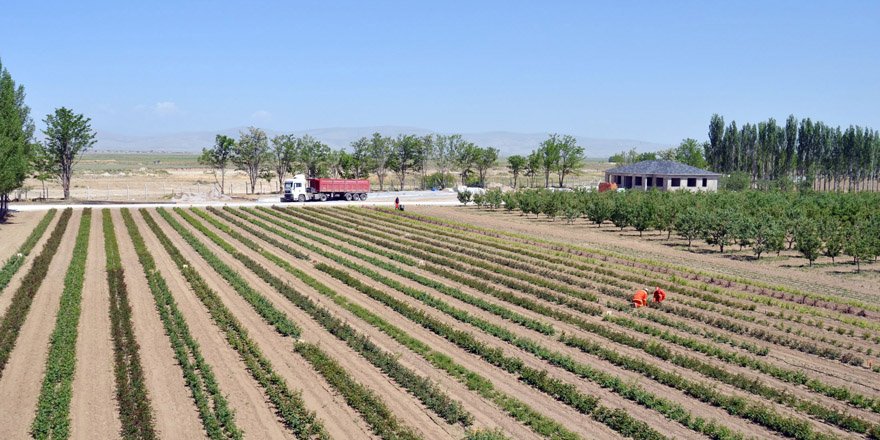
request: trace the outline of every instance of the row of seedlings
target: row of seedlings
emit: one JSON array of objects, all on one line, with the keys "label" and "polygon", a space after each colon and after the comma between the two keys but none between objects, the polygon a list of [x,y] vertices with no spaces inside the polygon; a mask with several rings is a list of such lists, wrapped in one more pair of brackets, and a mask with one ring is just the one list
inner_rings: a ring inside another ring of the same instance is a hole
[{"label": "row of seedlings", "polygon": [[157,437],[154,428],[152,410],[144,377],[144,372],[139,353],[140,348],[135,337],[128,289],[125,280],[125,273],[120,256],[117,239],[111,214],[108,209],[102,209],[102,216],[107,278],[110,302],[109,309],[114,356],[114,373],[116,388],[116,395],[122,428],[121,436],[125,439],[153,439]]},{"label": "row of seedlings", "polygon": [[0,267],[0,293],[7,286],[15,274],[24,264],[26,258],[37,244],[39,240],[48,228],[49,224],[57,213],[57,209],[50,209],[43,217],[32,232],[28,236],[23,244],[18,248],[16,253]]},{"label": "row of seedlings", "polygon": [[36,438],[50,438],[67,439],[70,434],[70,421],[69,414],[76,360],[76,345],[81,307],[81,302],[91,225],[92,211],[88,208],[83,210],[74,246],[72,259],[67,269],[54,329],[51,336],[43,381],[37,404],[36,416],[31,426],[31,434]]},{"label": "row of seedlings", "polygon": [[72,209],[68,208],[63,211],[50,236],[44,245],[42,251],[34,260],[32,265],[23,278],[21,284],[15,292],[5,314],[0,322],[0,377],[5,369],[12,351],[15,346],[20,330],[27,316],[36,293],[42,284],[48,272],[50,264],[59,246],[72,214]]},{"label": "row of seedlings", "polygon": [[212,369],[203,356],[199,345],[190,332],[184,317],[173,298],[165,279],[161,274],[129,210],[123,207],[121,214],[149,287],[166,334],[169,340],[186,385],[189,390],[198,411],[200,419],[207,435],[211,440],[234,439],[243,439],[243,431],[236,425],[234,414],[220,388]]},{"label": "row of seedlings", "polygon": [[[734,405],[741,405],[744,400],[736,398],[729,398],[719,393],[706,393],[707,389],[701,389],[694,384],[675,382],[670,375],[660,382],[666,385],[673,386],[696,397],[698,395],[706,402],[723,408],[729,412],[735,411]],[[768,412],[757,405],[751,405],[752,411],[746,411],[746,419],[759,422],[766,421],[765,425],[772,429],[778,429],[791,432],[802,431],[810,425],[801,421],[796,425],[789,424],[780,416],[772,411]],[[834,413],[829,414],[825,408],[807,407],[814,410],[815,414],[824,415],[831,421],[840,421],[847,428],[853,428],[865,431],[871,426],[863,423],[859,424],[857,419],[850,418]],[[616,365],[629,369],[637,359],[617,359]],[[525,340],[519,343],[525,348],[535,347],[529,341]],[[650,377],[643,367],[639,372]],[[561,365],[570,365],[567,361]],[[766,420],[770,414],[770,420]],[[607,353],[613,354],[612,350]]]},{"label": "row of seedlings", "polygon": [[[295,393],[289,390],[284,379],[272,371],[270,362],[262,355],[241,324],[232,314],[217,295],[184,257],[145,209],[141,213],[153,231],[208,309],[213,319],[227,335],[231,345],[242,355],[250,372],[266,391],[277,411],[298,437],[305,438],[316,436],[325,437],[326,433],[314,414],[307,410],[299,392]],[[296,351],[344,397],[351,407],[360,413],[376,434],[383,438],[397,438],[412,439],[417,438],[410,428],[399,422],[379,396],[353,379],[338,363],[327,362],[327,357],[318,355],[319,347],[297,341],[294,346]],[[278,310],[264,297],[252,289],[234,270],[217,258],[211,251],[165,210],[160,208],[158,213],[184,240],[200,254],[217,273],[226,278],[237,292],[247,291],[260,296],[263,300],[250,302],[266,309],[259,314],[282,335],[299,338],[300,330],[284,313]]]}]

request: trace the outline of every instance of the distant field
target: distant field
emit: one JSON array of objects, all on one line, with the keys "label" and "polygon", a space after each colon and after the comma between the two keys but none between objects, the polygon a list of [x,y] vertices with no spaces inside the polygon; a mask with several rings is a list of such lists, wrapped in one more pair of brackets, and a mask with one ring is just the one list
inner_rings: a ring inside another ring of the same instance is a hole
[{"label": "distant field", "polygon": [[137,171],[143,169],[147,171],[163,170],[187,168],[204,168],[198,162],[198,155],[194,154],[172,153],[89,153],[84,155],[75,168],[76,172],[81,173],[107,172],[111,173],[116,172]]}]

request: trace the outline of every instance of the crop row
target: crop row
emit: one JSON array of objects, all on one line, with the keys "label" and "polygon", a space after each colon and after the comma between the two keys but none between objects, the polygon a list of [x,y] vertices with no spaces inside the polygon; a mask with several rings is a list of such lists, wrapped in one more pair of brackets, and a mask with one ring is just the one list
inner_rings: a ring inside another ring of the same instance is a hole
[{"label": "crop row", "polygon": [[92,215],[91,209],[85,208],[82,214],[71,261],[67,269],[54,329],[51,336],[44,378],[37,404],[37,414],[31,426],[31,434],[36,438],[48,438],[67,439],[70,434],[70,423],[69,414],[76,360],[76,345],[81,307],[82,291],[87,257]]},{"label": "crop row", "polygon": [[[454,401],[428,379],[401,365],[394,354],[385,351],[326,310],[320,307],[279,278],[273,275],[265,268],[249,257],[237,251],[226,241],[183,210],[176,209],[179,215],[194,227],[241,262],[258,276],[272,286],[282,295],[308,314],[329,332],[341,340],[386,374],[425,404],[430,409],[451,424],[458,423],[468,427],[472,422],[474,417],[464,409],[459,402]],[[271,260],[289,272],[297,272],[288,262],[261,248],[254,242],[203,211],[196,209],[195,213],[216,227],[251,249]]]},{"label": "crop row", "polygon": [[[591,249],[569,244],[564,245],[511,232],[494,230],[447,220],[438,219],[408,212],[381,210],[375,212],[423,225],[429,225],[443,229],[452,229],[473,237],[478,235],[494,243],[534,249],[540,248],[555,252],[559,256],[568,255],[576,258],[595,261],[602,260],[605,267],[627,267],[630,272],[639,268],[660,274],[672,274],[680,285],[689,285],[691,280],[704,282],[702,288],[709,289],[708,283],[725,287],[725,294],[751,301],[757,304],[770,305],[815,316],[828,317],[862,328],[880,329],[880,325],[871,321],[820,310],[802,304],[820,300],[845,306],[866,307],[875,310],[880,310],[874,306],[826,295],[809,294],[780,286],[772,286],[748,279],[717,274],[709,274],[656,261],[629,257],[622,257],[610,252]],[[776,297],[786,297],[782,301]]]},{"label": "crop row", "polygon": [[[726,361],[749,367],[783,380],[800,385],[805,385],[812,390],[854,405],[859,407],[868,408],[874,411],[880,411],[880,401],[853,392],[845,387],[833,387],[814,379],[808,378],[800,371],[777,367],[749,356],[740,355],[730,352],[718,349],[707,344],[702,344],[692,339],[682,337],[644,325],[640,325],[630,320],[606,317],[606,320],[611,320],[618,324],[655,336],[659,336],[669,341],[690,349],[694,349]],[[673,324],[664,318],[660,321],[667,326]],[[642,317],[651,317],[651,314],[641,314]],[[577,325],[577,322],[571,322]]]},{"label": "crop row", "polygon": [[[577,285],[584,288],[591,288],[607,294],[613,293],[600,286],[582,282],[564,275],[566,273],[631,290],[632,285],[622,284],[618,279],[632,281],[636,286],[651,285],[658,285],[669,290],[675,289],[676,294],[686,293],[711,302],[708,304],[679,297],[678,302],[694,307],[727,315],[739,321],[747,321],[766,326],[771,325],[764,320],[757,320],[753,317],[718,307],[712,303],[724,304],[716,301],[712,295],[679,288],[667,284],[655,279],[643,279],[632,274],[621,274],[612,279],[605,277],[597,277],[594,272],[612,273],[606,269],[582,267],[571,262],[565,265],[551,265],[547,262],[553,257],[545,256],[536,256],[532,259],[525,259],[522,255],[511,253],[503,255],[492,246],[491,252],[477,246],[480,240],[472,240],[456,246],[453,243],[457,238],[444,235],[441,241],[428,239],[436,232],[419,231],[420,239],[415,245],[424,250],[429,247],[442,250],[438,252],[448,257],[453,255],[447,252],[461,253],[479,259],[468,262],[487,269],[492,263],[514,269],[528,271],[530,277],[536,272],[545,277],[558,280],[568,285]],[[754,337],[809,353],[855,365],[862,365],[862,359],[844,351],[823,347],[811,341],[799,340],[789,335],[779,335],[764,329],[751,327],[723,318],[715,318],[709,321],[702,321],[719,328]],[[399,224],[395,224],[390,230],[378,227],[374,222],[368,226],[388,233],[395,231],[408,231]],[[691,317],[704,315],[697,312],[689,312],[685,309],[669,310],[674,313],[680,312]],[[844,348],[845,344],[832,338],[822,338],[828,342]],[[615,296],[626,297],[625,293],[617,292]],[[547,267],[542,271],[538,266]],[[779,323],[778,328],[784,327]]]},{"label": "crop row", "polygon": [[[415,338],[378,315],[356,304],[349,302],[346,298],[302,271],[287,265],[281,265],[308,285],[367,323],[375,327],[468,387],[483,397],[493,402],[504,411],[536,432],[548,438],[563,439],[576,439],[581,437],[573,433],[557,422],[536,411],[527,404],[498,390],[489,379],[454,362],[449,356],[434,350],[427,344]],[[279,236],[287,238],[284,233],[261,222],[244,216],[239,210],[229,210],[234,214],[253,223],[258,226]],[[287,246],[278,246],[283,250],[298,258],[303,254]],[[276,247],[281,243],[276,241]]]},{"label": "crop row", "polygon": [[[853,392],[845,387],[833,387],[813,378],[809,378],[801,371],[777,367],[753,357],[722,350],[709,344],[702,343],[691,338],[686,338],[620,317],[605,316],[604,319],[625,327],[667,340],[683,347],[716,357],[726,362],[748,367],[794,384],[805,385],[812,390],[851,404],[876,411],[880,411],[880,401]],[[590,332],[607,337],[616,333],[563,312],[547,313],[551,310],[529,307],[528,302],[521,302],[516,304],[542,314],[570,323]],[[365,245],[342,235],[324,231],[329,236],[403,262],[409,259],[369,245]],[[813,414],[827,414],[830,419],[840,419],[839,415],[814,406]],[[732,381],[732,384],[738,383],[747,391],[754,381],[753,379]],[[297,222],[299,227],[315,230],[314,226],[289,217],[291,222]],[[785,395],[780,391],[776,391],[775,396]],[[792,402],[797,406],[803,406],[803,403]],[[473,286],[484,291],[479,285]],[[458,282],[461,277],[453,277]]]},{"label": "crop row", "polygon": [[116,387],[116,395],[122,428],[122,439],[152,439],[157,437],[153,424],[152,411],[144,377],[144,373],[139,354],[139,346],[136,340],[133,327],[131,306],[112,218],[109,209],[103,209],[102,213],[105,256],[106,256],[107,282],[109,287],[111,334],[114,350],[114,372]]},{"label": "crop row", "polygon": [[[191,287],[196,295],[207,309],[212,319],[225,336],[229,344],[240,356],[250,374],[264,390],[273,406],[286,425],[297,438],[322,438],[327,436],[322,424],[311,411],[306,408],[300,392],[295,392],[290,389],[283,378],[275,372],[269,360],[265,358],[257,345],[249,336],[245,328],[222,302],[217,293],[210,288],[205,280],[179,250],[145,209],[140,209],[142,216]],[[189,233],[164,210],[160,208],[159,213],[178,232]],[[195,240],[193,236],[183,237]],[[280,332],[280,327],[274,327]]]},{"label": "crop row", "polygon": [[14,294],[10,304],[0,324],[0,375],[1,377],[18,337],[20,329],[26,319],[35,295],[45,278],[53,257],[56,253],[72,213],[72,209],[68,208],[63,211],[54,229],[39,255],[35,258],[31,267],[22,280],[21,284]]},{"label": "crop row", "polygon": [[56,209],[50,209],[43,217],[22,245],[18,248],[17,253],[12,256],[9,260],[5,262],[0,270],[0,293],[8,285],[14,275],[24,263],[25,259],[45,232],[57,211]]},{"label": "crop row", "polygon": [[[527,339],[518,337],[505,329],[482,320],[431,297],[425,293],[412,289],[379,274],[319,248],[311,248],[336,262],[417,299],[461,321],[472,325],[516,346],[601,385],[612,389],[626,398],[650,408],[656,409],[673,420],[717,438],[731,438],[737,436],[725,428],[699,418],[694,417],[686,410],[679,405],[647,392],[616,377],[575,362],[558,353],[554,353]],[[395,310],[406,305],[386,297],[374,296],[376,291],[364,286],[353,286],[372,297],[376,298]],[[326,245],[337,247],[318,237],[296,230],[299,234]],[[346,280],[342,272],[333,272],[330,274],[350,284],[350,279]],[[518,372],[527,374],[536,370],[523,370]],[[408,318],[413,318],[405,313]]]},{"label": "crop row", "polygon": [[[495,336],[556,365],[613,389],[620,379],[613,376],[598,372],[563,355],[548,350],[531,340],[513,336],[509,331],[469,317],[460,312],[443,310],[457,319],[467,322]],[[809,422],[799,421],[781,423],[786,419],[769,409],[765,409],[759,405],[751,404],[746,400],[717,394],[704,396],[703,401],[723,408],[734,415],[739,415],[731,410],[730,401],[736,402],[736,405],[747,405],[751,408],[761,408],[761,411],[739,414],[751,420],[784,433],[792,428],[791,423],[803,432],[807,432],[809,436],[813,435],[809,429]],[[854,429],[864,433],[869,427],[864,424],[859,424],[857,420],[843,416],[836,412],[817,405],[812,405],[796,400],[784,400],[788,404],[803,404],[796,407],[814,415],[822,417],[829,422],[836,423],[845,429]],[[655,402],[657,398],[637,388],[633,390],[621,389],[614,390],[625,396],[645,396]],[[634,363],[643,362],[636,359],[622,356],[613,359],[615,364],[628,369]],[[685,392],[698,386],[697,384],[685,381],[675,382],[660,382],[675,387]],[[614,336],[623,335],[610,332],[603,332],[603,336],[615,340]],[[383,281],[364,271],[360,271],[372,278]],[[606,356],[614,355],[615,351],[607,350]],[[639,370],[649,378],[654,378],[644,370]],[[336,259],[338,263],[348,265],[343,261]],[[659,368],[651,366],[655,370],[659,371]],[[805,426],[808,431],[803,431]]]},{"label": "crop row", "polygon": [[212,369],[203,357],[200,347],[191,334],[184,318],[176,304],[164,278],[159,271],[129,210],[124,208],[121,211],[122,216],[155,302],[162,324],[169,339],[177,361],[181,368],[184,380],[197,407],[202,424],[209,438],[216,440],[229,438],[234,439],[241,439],[244,435],[236,425],[234,415],[218,385]]},{"label": "crop row", "polygon": [[[687,309],[672,306],[662,308],[664,312],[677,312],[684,317],[707,323],[721,329],[732,331],[739,331],[745,333],[749,336],[762,338],[766,340],[779,341],[786,343],[794,348],[800,348],[805,352],[815,352],[820,349],[812,344],[779,336],[760,329],[752,329],[726,319],[711,317],[707,315]],[[473,264],[482,264],[480,261],[459,256],[455,258],[446,258],[438,257],[429,247],[422,251],[404,250],[408,247],[392,242],[390,236],[382,234],[357,235],[351,234],[399,251],[404,251],[412,255],[449,266],[454,266],[458,270],[477,275],[484,279],[491,276],[482,272],[469,267],[462,263]],[[656,320],[665,325],[672,321],[666,320]],[[844,356],[840,360],[853,360]],[[417,245],[408,240],[407,245]],[[659,313],[653,310],[649,313]],[[328,222],[322,223],[329,226]],[[678,328],[683,327],[679,323]],[[402,242],[406,240],[396,240]]]}]

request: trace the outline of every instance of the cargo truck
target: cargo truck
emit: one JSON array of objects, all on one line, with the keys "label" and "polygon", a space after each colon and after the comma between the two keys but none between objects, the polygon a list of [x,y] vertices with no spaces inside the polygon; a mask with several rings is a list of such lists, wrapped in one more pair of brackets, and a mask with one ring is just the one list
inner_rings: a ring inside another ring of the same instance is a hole
[{"label": "cargo truck", "polygon": [[291,202],[296,201],[303,202],[311,200],[325,201],[332,199],[342,199],[350,201],[365,200],[370,189],[369,180],[361,179],[306,178],[303,174],[298,174],[293,177],[285,180],[281,202]]}]

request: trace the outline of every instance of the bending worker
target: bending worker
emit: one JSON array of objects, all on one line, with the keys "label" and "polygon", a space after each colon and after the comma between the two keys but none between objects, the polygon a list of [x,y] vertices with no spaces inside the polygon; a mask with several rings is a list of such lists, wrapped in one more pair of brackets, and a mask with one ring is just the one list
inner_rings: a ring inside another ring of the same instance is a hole
[{"label": "bending worker", "polygon": [[660,304],[666,297],[666,294],[661,288],[657,287],[655,287],[655,289],[653,293],[653,302]]},{"label": "bending worker", "polygon": [[634,294],[633,299],[633,307],[636,308],[647,306],[648,295],[646,291],[641,289]]}]

